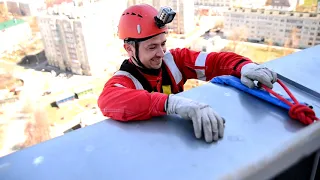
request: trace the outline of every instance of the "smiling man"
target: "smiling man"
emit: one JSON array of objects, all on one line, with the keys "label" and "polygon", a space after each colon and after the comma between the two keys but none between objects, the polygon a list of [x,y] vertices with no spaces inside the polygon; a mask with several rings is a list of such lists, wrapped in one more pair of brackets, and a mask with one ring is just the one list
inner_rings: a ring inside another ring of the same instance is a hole
[{"label": "smiling man", "polygon": [[145,4],[131,6],[126,9],[121,16],[118,28],[119,38],[124,40],[124,47],[130,58],[124,61],[120,69],[107,82],[98,100],[98,105],[104,115],[113,119],[121,121],[142,120],[148,120],[152,117],[170,114],[178,114],[184,119],[193,121],[194,133],[197,138],[201,138],[203,133],[206,142],[216,141],[224,135],[224,119],[208,105],[185,98],[173,95],[183,91],[183,85],[189,79],[209,80],[216,76],[225,75],[233,75],[241,78],[241,82],[249,87],[254,87],[255,80],[271,88],[276,81],[277,77],[276,73],[253,63],[250,59],[231,52],[213,52],[209,53],[193,51],[186,48],[166,50],[166,40],[167,24],[173,21],[175,13],[172,9],[167,7],[161,8],[159,12],[153,7]]}]

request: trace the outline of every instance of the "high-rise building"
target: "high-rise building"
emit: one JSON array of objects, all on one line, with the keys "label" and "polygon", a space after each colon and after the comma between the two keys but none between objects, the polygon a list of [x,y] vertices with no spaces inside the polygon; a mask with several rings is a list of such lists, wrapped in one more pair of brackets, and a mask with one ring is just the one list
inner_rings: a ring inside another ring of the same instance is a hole
[{"label": "high-rise building", "polygon": [[170,30],[174,33],[179,34],[186,34],[194,30],[195,26],[194,19],[194,2],[191,0],[183,1],[185,0],[129,0],[128,2],[128,6],[130,6],[134,4],[141,4],[143,3],[151,5],[160,10],[160,7],[164,6],[168,6],[172,8],[176,13],[176,15],[173,21],[168,26]]},{"label": "high-rise building", "polygon": [[60,39],[59,30],[57,27],[57,20],[62,18],[66,18],[67,17],[62,17],[56,16],[54,17],[47,15],[46,16],[42,16],[38,18],[38,25],[41,33],[46,55],[48,62],[49,65],[53,66],[58,67],[63,70],[67,70],[66,69],[64,62],[62,53],[63,51],[61,48],[60,44]]},{"label": "high-rise building", "polygon": [[34,0],[30,1],[22,0],[7,0],[9,1],[5,1],[7,8],[8,12],[9,12],[16,15],[25,16],[35,16],[41,13],[45,10],[46,6],[44,0]]},{"label": "high-rise building", "polygon": [[274,10],[278,10],[295,11],[297,6],[298,5],[300,4],[298,3],[302,3],[302,0],[270,0],[266,2],[266,8]]},{"label": "high-rise building", "polygon": [[76,74],[85,75],[92,75],[97,74],[103,71],[107,68],[110,61],[120,61],[115,57],[120,54],[120,46],[116,52],[115,48],[111,47],[117,36],[117,25],[121,14],[127,6],[126,1],[117,2],[117,6],[110,6],[106,0],[95,4],[89,5],[80,9],[75,8],[77,13],[70,12],[72,13],[63,12],[70,16],[58,15],[47,15],[38,17],[38,24],[42,35],[45,48],[45,53],[50,65],[58,67],[63,70],[68,70]]},{"label": "high-rise building", "polygon": [[232,0],[194,0],[194,4],[198,6],[207,6],[222,7],[231,7],[232,5]]},{"label": "high-rise building", "polygon": [[127,6],[131,6],[137,4],[146,4],[153,5],[153,2],[160,1],[162,0],[128,0],[127,5]]},{"label": "high-rise building", "polygon": [[310,13],[291,12],[283,11],[271,10],[267,10],[243,9],[233,8],[224,14],[225,18],[224,30],[228,35],[227,31],[232,32],[243,30],[247,38],[253,38],[269,40],[278,45],[282,46],[289,42],[294,46],[297,46],[297,48],[305,48],[320,44],[320,14]]},{"label": "high-rise building", "polygon": [[173,21],[169,25],[168,27],[172,30],[171,31],[177,34],[187,34],[191,32],[195,29],[194,12],[195,12],[194,7],[194,2],[192,1],[174,0],[172,0],[167,2],[167,6],[171,7],[176,13],[176,15]]},{"label": "high-rise building", "polygon": [[168,2],[170,1],[166,0],[153,0],[153,5],[156,9],[160,9],[162,5],[163,6],[168,6]]}]

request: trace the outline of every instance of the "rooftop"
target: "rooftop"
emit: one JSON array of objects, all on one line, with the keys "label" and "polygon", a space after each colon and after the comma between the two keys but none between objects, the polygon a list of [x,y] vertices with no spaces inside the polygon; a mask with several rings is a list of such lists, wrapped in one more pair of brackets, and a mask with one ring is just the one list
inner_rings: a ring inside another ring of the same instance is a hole
[{"label": "rooftop", "polygon": [[0,30],[3,30],[14,26],[20,24],[24,23],[25,21],[21,19],[13,19],[3,22],[0,23]]}]

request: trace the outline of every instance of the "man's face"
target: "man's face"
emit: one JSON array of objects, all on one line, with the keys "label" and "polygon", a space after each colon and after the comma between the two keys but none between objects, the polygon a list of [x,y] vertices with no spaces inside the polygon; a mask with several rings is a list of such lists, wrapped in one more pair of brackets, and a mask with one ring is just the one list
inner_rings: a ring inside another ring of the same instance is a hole
[{"label": "man's face", "polygon": [[[158,69],[161,67],[165,51],[166,51],[166,45],[165,47],[166,41],[166,35],[163,33],[156,36],[145,41],[140,42],[139,47],[139,58],[142,63],[146,68],[151,69]],[[131,52],[134,53],[135,53],[135,51]]]}]

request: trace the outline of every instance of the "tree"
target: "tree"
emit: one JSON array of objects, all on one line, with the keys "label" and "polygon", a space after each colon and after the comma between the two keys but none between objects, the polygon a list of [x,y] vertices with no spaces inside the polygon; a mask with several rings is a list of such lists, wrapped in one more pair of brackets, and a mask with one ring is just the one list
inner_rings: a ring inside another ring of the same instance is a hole
[{"label": "tree", "polygon": [[300,31],[299,29],[294,27],[291,31],[289,36],[286,40],[284,44],[285,50],[283,51],[283,55],[285,56],[289,54],[293,53],[293,50],[290,50],[290,48],[297,48],[299,47],[300,37],[298,33]]},{"label": "tree", "polygon": [[246,41],[248,37],[247,30],[248,29],[244,26],[240,27],[240,28],[238,27],[233,29],[233,30],[230,37],[229,37],[232,41],[232,48],[231,48],[233,52],[236,52],[237,51],[237,47],[238,43],[242,41]]},{"label": "tree", "polygon": [[266,0],[265,6],[271,6],[272,4],[272,0]]},{"label": "tree", "polygon": [[32,113],[33,115],[33,119],[29,120],[26,125],[25,130],[26,139],[24,143],[20,146],[23,148],[25,148],[42,142],[47,140],[51,139],[50,130],[50,123],[46,113],[43,109],[39,108],[35,109],[34,109]]},{"label": "tree", "polygon": [[220,19],[216,21],[214,29],[223,29],[224,27],[224,21],[221,19]]},{"label": "tree", "polygon": [[299,29],[295,27],[294,27],[291,32],[291,47],[293,48],[297,48],[299,47],[300,37],[301,36],[298,36]]},{"label": "tree", "polygon": [[265,42],[266,45],[267,43],[267,56],[264,57],[266,58],[265,61],[269,60],[271,52],[270,54],[271,51],[272,53],[273,47],[272,49],[273,44],[273,40],[270,38],[271,39],[266,39]]},{"label": "tree", "polygon": [[9,20],[10,18],[9,19],[9,14],[5,4],[5,2],[1,4],[0,5],[0,22]]}]

